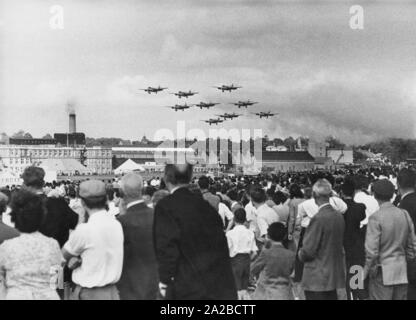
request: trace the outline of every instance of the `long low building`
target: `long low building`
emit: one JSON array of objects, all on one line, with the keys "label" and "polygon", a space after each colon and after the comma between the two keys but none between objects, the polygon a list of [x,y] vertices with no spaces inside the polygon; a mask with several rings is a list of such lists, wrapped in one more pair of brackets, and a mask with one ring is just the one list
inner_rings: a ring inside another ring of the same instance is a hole
[{"label": "long low building", "polygon": [[51,159],[73,159],[81,163],[83,161],[85,166],[90,172],[98,174],[110,174],[112,171],[112,152],[111,148],[95,147],[59,147],[51,145],[0,145],[0,160],[4,167],[8,168],[10,171],[18,174],[22,173],[25,168],[32,165],[40,165],[44,160]]},{"label": "long low building", "polygon": [[305,171],[314,170],[315,160],[308,152],[304,151],[297,152],[263,151],[261,160],[255,159],[255,167],[261,167],[263,171],[277,172],[300,171]]},{"label": "long low building", "polygon": [[129,159],[130,159],[139,164],[154,163],[158,165],[162,164],[171,163],[176,163],[179,157],[185,160],[188,160],[194,157],[194,149],[190,148],[177,148],[155,147],[112,147],[112,154],[114,159],[113,164],[114,169],[119,166],[124,162]]}]

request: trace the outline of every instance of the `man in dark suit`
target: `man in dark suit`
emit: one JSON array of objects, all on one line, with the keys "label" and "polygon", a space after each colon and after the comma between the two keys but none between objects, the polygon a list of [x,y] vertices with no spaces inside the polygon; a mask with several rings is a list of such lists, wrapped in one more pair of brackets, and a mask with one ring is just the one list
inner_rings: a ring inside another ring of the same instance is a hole
[{"label": "man in dark suit", "polygon": [[187,187],[192,177],[192,166],[188,164],[178,165],[167,164],[165,168],[165,174],[164,181],[171,194],[158,202],[155,211],[154,233],[156,253],[158,261],[160,282],[159,287],[161,295],[166,298],[182,300],[189,299],[237,299],[237,292],[231,267],[228,247],[221,220],[218,214],[210,204],[202,198],[192,193]]},{"label": "man in dark suit", "polygon": [[135,173],[129,173],[122,178],[120,184],[120,194],[126,207],[126,213],[120,216],[119,220],[122,226],[124,234],[124,254],[122,275],[117,286],[119,290],[121,300],[156,300],[158,291],[158,275],[157,262],[154,250],[153,237],[153,221],[154,219],[153,210],[147,206],[142,197],[143,183],[142,177]]},{"label": "man in dark suit", "polygon": [[356,266],[364,267],[365,259],[365,249],[364,245],[365,239],[365,229],[360,228],[360,224],[366,217],[365,213],[366,209],[365,205],[361,203],[356,203],[353,199],[355,189],[353,181],[348,179],[341,185],[341,190],[342,198],[347,205],[347,209],[344,215],[345,224],[344,241],[344,245],[346,260],[346,273],[347,271],[346,288],[348,299],[363,300],[367,298],[367,294],[363,287],[359,289],[351,288],[350,282],[352,277],[357,272],[350,268]]},{"label": "man in dark suit", "polygon": [[[414,225],[416,225],[416,194],[415,190],[416,180],[416,174],[414,170],[405,168],[400,170],[397,178],[397,182],[400,196],[399,208],[406,210],[411,218]],[[412,281],[408,285],[407,300],[416,300],[416,283]]]},{"label": "man in dark suit", "polygon": [[320,179],[313,185],[313,196],[318,207],[318,213],[311,220],[309,225],[306,230],[303,241],[303,247],[298,251],[299,258],[304,264],[304,268],[302,280],[302,285],[305,290],[305,296],[307,300],[337,300],[337,289],[345,288],[345,272],[343,243],[345,223],[342,214],[333,209],[328,200],[332,194],[332,188],[330,183],[325,179]]}]

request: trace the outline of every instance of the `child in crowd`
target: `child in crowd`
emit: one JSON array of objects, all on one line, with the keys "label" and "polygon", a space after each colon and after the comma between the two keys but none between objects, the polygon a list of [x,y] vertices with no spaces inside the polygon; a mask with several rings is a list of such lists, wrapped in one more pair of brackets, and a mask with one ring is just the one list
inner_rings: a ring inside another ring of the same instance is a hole
[{"label": "child in crowd", "polygon": [[256,256],[257,248],[254,233],[245,226],[246,220],[246,211],[242,208],[238,208],[234,214],[234,219],[235,227],[226,233],[227,240],[231,259],[231,264],[238,292],[238,296],[240,300],[246,299],[248,295],[247,291],[249,283],[250,271],[250,261]]},{"label": "child in crowd", "polygon": [[274,222],[269,227],[267,233],[268,242],[264,247],[257,259],[251,264],[251,274],[256,277],[258,277],[257,286],[253,296],[253,300],[293,300],[294,298],[292,290],[292,286],[290,277],[294,270],[295,262],[295,254],[292,250],[285,249],[282,243],[286,235],[286,229],[284,224],[279,222]]}]

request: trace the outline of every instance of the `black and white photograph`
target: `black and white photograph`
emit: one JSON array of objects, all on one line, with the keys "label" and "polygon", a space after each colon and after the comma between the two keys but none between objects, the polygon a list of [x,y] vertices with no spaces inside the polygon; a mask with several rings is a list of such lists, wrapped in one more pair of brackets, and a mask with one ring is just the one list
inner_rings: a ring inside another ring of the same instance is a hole
[{"label": "black and white photograph", "polygon": [[151,313],[159,317],[195,318],[221,315],[258,317],[265,300],[292,301],[292,311],[301,300],[416,300],[416,0],[0,0],[0,300],[150,300]]}]

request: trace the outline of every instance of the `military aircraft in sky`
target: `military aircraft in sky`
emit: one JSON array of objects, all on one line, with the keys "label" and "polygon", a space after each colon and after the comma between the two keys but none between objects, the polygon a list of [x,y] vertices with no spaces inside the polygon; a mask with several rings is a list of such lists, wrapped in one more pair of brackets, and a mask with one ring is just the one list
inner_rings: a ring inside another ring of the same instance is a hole
[{"label": "military aircraft in sky", "polygon": [[214,124],[217,125],[219,124],[217,123],[221,123],[225,120],[222,120],[218,118],[219,119],[215,119],[201,120],[202,121],[208,123],[210,125]]},{"label": "military aircraft in sky", "polygon": [[218,87],[219,86],[214,86],[214,88],[218,88],[217,89],[222,91],[223,92],[227,91],[232,92],[230,91],[236,90],[243,87],[239,86],[236,86],[233,84],[230,85],[222,85]]},{"label": "military aircraft in sky", "polygon": [[184,91],[179,91],[175,93],[170,93],[175,95],[179,98],[183,98],[181,97],[188,98],[190,96],[192,96],[196,94],[198,94],[198,92],[192,92],[190,89],[188,92]]},{"label": "military aircraft in sky", "polygon": [[249,100],[245,101],[240,101],[233,103],[229,103],[232,104],[238,107],[239,108],[243,107],[248,108],[246,107],[251,106],[258,103],[259,102],[255,102]]},{"label": "military aircraft in sky", "polygon": [[278,115],[278,113],[274,113],[274,114],[269,111],[267,112],[263,112],[255,113],[251,113],[254,114],[260,117],[260,119],[264,117],[266,118],[271,117],[277,115]]},{"label": "military aircraft in sky", "polygon": [[169,89],[166,87],[159,87],[161,86],[155,87],[151,87],[149,86],[148,88],[144,89],[139,89],[145,91],[149,94],[153,93],[157,94],[157,93],[166,89]]},{"label": "military aircraft in sky", "polygon": [[231,113],[225,113],[221,115],[215,115],[222,118],[224,118],[224,120],[229,119],[237,118],[237,117],[241,116],[241,114]]},{"label": "military aircraft in sky", "polygon": [[176,111],[180,110],[184,111],[185,109],[189,109],[190,107],[190,105],[187,105],[186,103],[182,105],[176,104],[173,106],[167,106],[165,107],[170,108]]},{"label": "military aircraft in sky", "polygon": [[215,106],[216,105],[220,104],[219,103],[207,102],[202,102],[201,100],[201,102],[197,104],[193,104],[193,106],[199,107],[201,109],[206,108],[208,109]]}]

